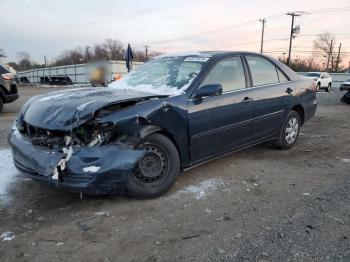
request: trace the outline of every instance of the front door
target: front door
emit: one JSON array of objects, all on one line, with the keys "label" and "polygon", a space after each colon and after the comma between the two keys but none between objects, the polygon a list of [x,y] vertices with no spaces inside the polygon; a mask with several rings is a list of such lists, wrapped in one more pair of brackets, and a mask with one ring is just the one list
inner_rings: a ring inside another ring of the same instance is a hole
[{"label": "front door", "polygon": [[195,164],[211,157],[227,152],[248,142],[252,133],[252,123],[253,113],[250,100],[251,90],[246,88],[246,76],[241,57],[239,56],[233,56],[219,60],[211,69],[201,85],[214,84],[221,84],[223,88],[223,94],[218,96],[206,97],[198,99],[190,99],[188,110],[189,132],[191,157],[193,164]]}]

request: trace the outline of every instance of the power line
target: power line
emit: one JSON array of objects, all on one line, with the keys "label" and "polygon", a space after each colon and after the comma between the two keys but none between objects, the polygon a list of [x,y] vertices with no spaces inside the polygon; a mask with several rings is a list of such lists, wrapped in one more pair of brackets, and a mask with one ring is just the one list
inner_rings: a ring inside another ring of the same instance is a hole
[{"label": "power line", "polygon": [[[215,34],[221,32],[229,30],[234,28],[239,27],[246,25],[250,25],[256,23],[256,22],[255,18],[254,20],[250,20],[245,22],[240,23],[226,26],[194,34],[185,36],[181,36],[176,38],[160,40],[151,42],[149,42],[150,44],[155,45],[164,43],[175,42],[182,40],[185,40],[202,36],[203,35]],[[348,12],[350,11],[350,7],[341,7],[337,8],[317,9],[302,11],[297,11],[291,13],[304,14],[314,14],[328,12]],[[282,14],[276,14],[264,17],[270,20],[280,19],[281,18],[285,16]]]},{"label": "power line", "polygon": [[184,40],[194,38],[199,36],[211,34],[220,32],[229,29],[237,27],[242,27],[240,26],[256,23],[256,20],[252,20],[241,23],[232,25],[231,25],[203,32],[185,36],[169,39],[162,40],[150,42],[149,43],[153,45],[158,44],[171,42],[175,42],[180,40]]}]

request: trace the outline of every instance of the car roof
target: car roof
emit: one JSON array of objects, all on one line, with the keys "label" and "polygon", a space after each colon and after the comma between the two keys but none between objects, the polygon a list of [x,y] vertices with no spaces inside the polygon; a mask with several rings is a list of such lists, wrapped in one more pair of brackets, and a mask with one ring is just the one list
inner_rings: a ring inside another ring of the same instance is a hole
[{"label": "car roof", "polygon": [[290,80],[300,80],[300,76],[297,74],[287,66],[278,60],[260,53],[253,52],[247,51],[186,51],[188,52],[169,53],[163,54],[155,57],[152,59],[157,59],[167,57],[180,57],[199,56],[203,56],[207,57],[211,60],[214,58],[218,57],[222,57],[228,55],[240,54],[249,55],[257,55],[265,58],[272,61],[274,63],[283,71],[286,73]]},{"label": "car roof", "polygon": [[259,53],[246,51],[221,51],[217,50],[219,51],[192,51],[178,52],[161,54],[161,55],[154,57],[156,58],[171,57],[175,57],[198,56],[207,56],[209,57],[233,54],[249,54],[260,55],[265,56]]}]

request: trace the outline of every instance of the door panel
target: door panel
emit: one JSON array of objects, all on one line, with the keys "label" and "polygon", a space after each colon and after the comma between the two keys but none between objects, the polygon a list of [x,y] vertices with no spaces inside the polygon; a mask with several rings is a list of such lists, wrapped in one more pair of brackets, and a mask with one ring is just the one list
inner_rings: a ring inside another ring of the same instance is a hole
[{"label": "door panel", "polygon": [[286,112],[286,105],[284,102],[284,96],[288,95],[286,91],[289,87],[292,91],[292,83],[288,82],[284,83],[261,87],[255,88],[253,94],[251,95],[254,100],[253,109],[254,120],[253,129],[252,139],[257,140],[266,138],[271,136],[275,136],[281,129]]},{"label": "door panel", "polygon": [[243,103],[244,97],[248,97],[252,94],[250,90],[245,89],[240,91],[225,94],[218,96],[206,98],[201,101],[195,100],[190,101],[189,108],[189,130],[191,147],[191,156],[194,162],[231,150],[249,142],[251,138],[252,120],[253,116],[252,103]]}]

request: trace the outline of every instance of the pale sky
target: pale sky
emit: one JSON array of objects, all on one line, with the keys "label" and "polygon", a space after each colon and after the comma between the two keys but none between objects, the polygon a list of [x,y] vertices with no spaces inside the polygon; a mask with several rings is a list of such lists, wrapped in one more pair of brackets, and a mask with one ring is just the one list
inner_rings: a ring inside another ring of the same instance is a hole
[{"label": "pale sky", "polygon": [[284,14],[290,11],[309,11],[304,16],[296,20],[296,24],[301,26],[301,33],[294,41],[292,57],[309,55],[312,50],[314,36],[325,31],[329,31],[336,34],[337,45],[341,42],[344,50],[350,55],[350,0],[317,1],[305,0],[295,0],[291,1],[275,0],[260,1],[254,0],[240,1],[232,0],[178,0],[174,1],[156,0],[152,1],[132,0],[127,1],[105,0],[94,1],[82,0],[61,0],[57,1],[39,0],[1,0],[1,6],[5,8],[0,17],[0,47],[6,51],[7,61],[15,60],[17,51],[28,51],[36,62],[43,63],[43,56],[47,55],[50,61],[59,55],[63,50],[100,42],[107,38],[115,38],[125,43],[129,43],[135,48],[141,48],[146,44],[150,46],[150,50],[154,50],[166,52],[194,50],[239,50],[260,51],[261,24],[259,18],[267,18],[264,49],[268,54],[277,57],[288,50],[291,17]]}]

